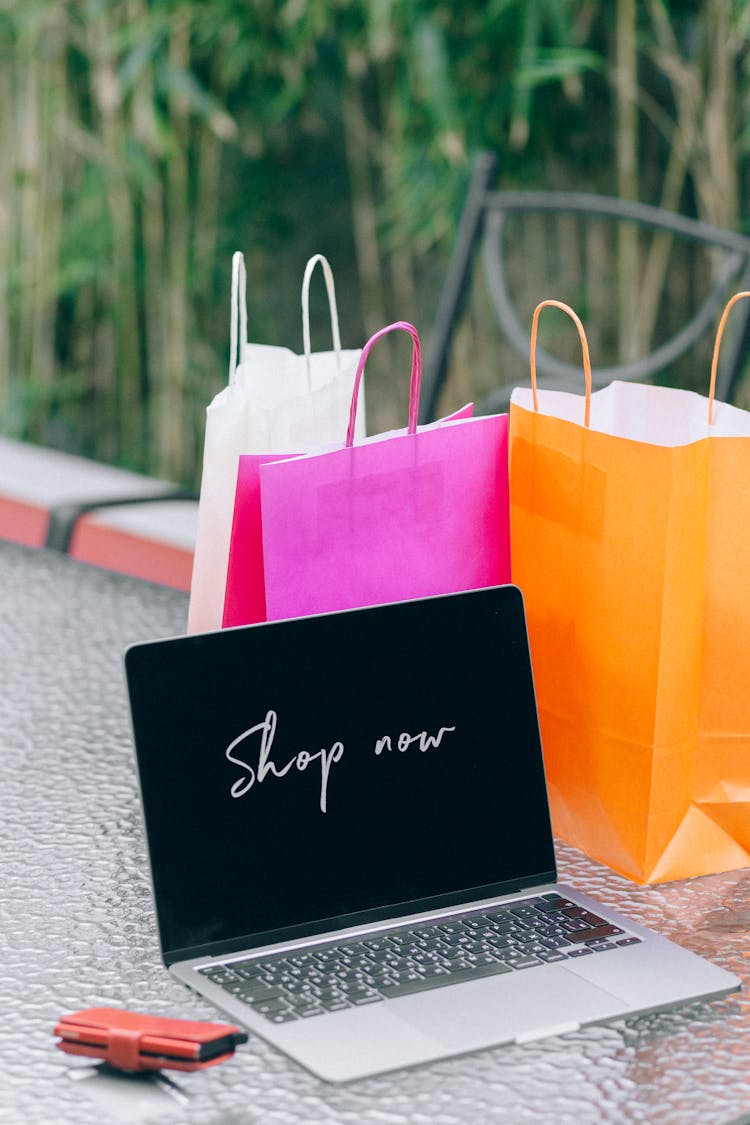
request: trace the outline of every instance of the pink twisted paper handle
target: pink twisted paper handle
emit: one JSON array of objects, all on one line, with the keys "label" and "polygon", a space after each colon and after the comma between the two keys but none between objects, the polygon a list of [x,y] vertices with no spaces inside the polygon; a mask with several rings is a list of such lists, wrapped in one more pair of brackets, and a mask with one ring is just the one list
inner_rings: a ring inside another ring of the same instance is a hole
[{"label": "pink twisted paper handle", "polygon": [[346,441],[346,448],[353,445],[360,384],[368,356],[374,344],[383,336],[395,330],[404,330],[411,336],[413,343],[409,406],[408,431],[411,435],[416,432],[418,416],[422,370],[421,349],[419,336],[415,327],[407,322],[400,321],[382,328],[369,339],[362,351],[355,375]]}]

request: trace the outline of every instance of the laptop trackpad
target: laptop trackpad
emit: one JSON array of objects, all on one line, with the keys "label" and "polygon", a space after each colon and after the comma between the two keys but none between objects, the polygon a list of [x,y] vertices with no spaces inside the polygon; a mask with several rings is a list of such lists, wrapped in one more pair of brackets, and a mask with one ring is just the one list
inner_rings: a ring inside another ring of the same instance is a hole
[{"label": "laptop trackpad", "polygon": [[561,1033],[583,1022],[610,1017],[623,1012],[625,1006],[622,1000],[558,966],[549,966],[544,972],[528,974],[520,971],[403,997],[388,1003],[391,1013],[445,1045],[453,1048],[468,1049],[514,1039],[518,1036]]}]

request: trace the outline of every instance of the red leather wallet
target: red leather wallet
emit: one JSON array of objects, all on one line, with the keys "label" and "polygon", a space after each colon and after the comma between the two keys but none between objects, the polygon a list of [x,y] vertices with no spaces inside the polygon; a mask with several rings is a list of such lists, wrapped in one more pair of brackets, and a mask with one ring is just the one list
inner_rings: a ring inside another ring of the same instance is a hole
[{"label": "red leather wallet", "polygon": [[234,1025],[156,1017],[130,1011],[111,1008],[89,1008],[61,1017],[53,1032],[62,1038],[55,1046],[67,1053],[106,1060],[113,1067],[127,1071],[158,1069],[197,1070],[218,1064],[233,1056],[236,1046],[247,1041],[247,1034]]}]

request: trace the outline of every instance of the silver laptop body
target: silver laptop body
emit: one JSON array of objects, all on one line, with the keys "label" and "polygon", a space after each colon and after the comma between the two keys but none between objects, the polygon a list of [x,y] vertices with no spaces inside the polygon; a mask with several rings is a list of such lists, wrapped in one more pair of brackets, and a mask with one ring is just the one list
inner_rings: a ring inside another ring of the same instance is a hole
[{"label": "silver laptop body", "polygon": [[126,670],[162,957],[176,977],[325,1080],[343,1081],[507,1042],[522,1043],[611,1019],[727,994],[741,987],[737,978],[569,887],[558,885],[522,597],[515,586],[500,587],[134,645],[126,653]]}]

